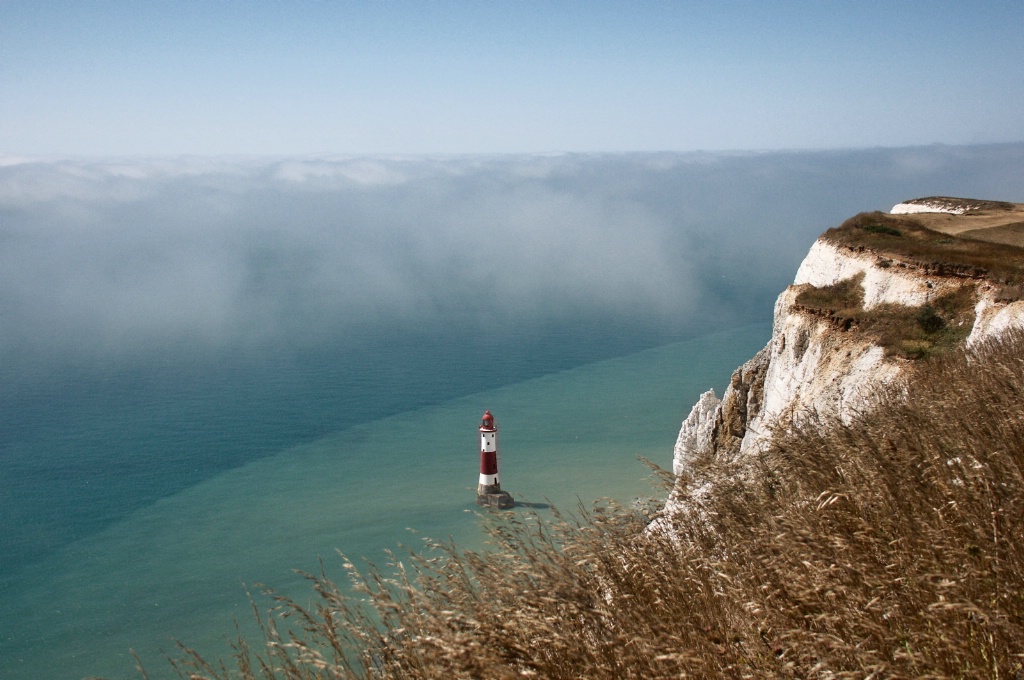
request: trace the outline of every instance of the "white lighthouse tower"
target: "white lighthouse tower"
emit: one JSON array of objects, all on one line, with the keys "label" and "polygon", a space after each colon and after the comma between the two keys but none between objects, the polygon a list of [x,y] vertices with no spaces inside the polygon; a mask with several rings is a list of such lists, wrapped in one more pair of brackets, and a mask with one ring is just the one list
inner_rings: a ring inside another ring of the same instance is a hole
[{"label": "white lighthouse tower", "polygon": [[490,411],[486,410],[483,415],[479,429],[480,437],[480,473],[477,494],[477,504],[501,508],[509,508],[514,507],[514,500],[509,493],[501,490],[498,471],[498,454],[497,427],[493,416]]}]

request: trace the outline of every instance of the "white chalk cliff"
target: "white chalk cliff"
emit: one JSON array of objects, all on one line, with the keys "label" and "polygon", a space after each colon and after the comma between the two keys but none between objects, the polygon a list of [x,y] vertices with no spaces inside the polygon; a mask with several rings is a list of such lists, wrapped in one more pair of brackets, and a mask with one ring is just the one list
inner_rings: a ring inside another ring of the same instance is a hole
[{"label": "white chalk cliff", "polygon": [[[1003,285],[984,273],[891,254],[825,234],[815,242],[798,270],[793,284],[780,295],[775,304],[773,334],[766,347],[736,371],[720,400],[712,390],[703,394],[683,423],[674,450],[673,469],[679,475],[698,457],[709,455],[733,460],[767,447],[774,431],[817,413],[848,419],[867,406],[871,394],[882,384],[890,382],[914,364],[913,359],[886,351],[870,333],[859,332],[857,324],[800,304],[797,298],[812,287],[825,288],[848,280],[859,285],[863,293],[862,310],[893,309],[893,305],[919,309],[942,296],[960,291],[974,304],[973,322],[968,317],[959,321],[958,336],[970,345],[1012,327],[1024,327],[1024,301],[1008,299]],[[961,215],[972,210],[969,199],[919,199],[897,205],[892,214],[915,220],[923,212],[943,212],[942,219],[965,220]]]}]

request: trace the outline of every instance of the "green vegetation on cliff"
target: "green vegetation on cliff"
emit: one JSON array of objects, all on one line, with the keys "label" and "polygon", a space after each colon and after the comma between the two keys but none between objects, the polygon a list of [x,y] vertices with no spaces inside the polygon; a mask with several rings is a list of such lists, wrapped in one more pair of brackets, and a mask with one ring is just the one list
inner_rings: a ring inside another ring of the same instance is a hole
[{"label": "green vegetation on cliff", "polygon": [[209,664],[188,650],[175,666],[183,678],[654,678],[690,676],[742,678],[935,677],[1013,677],[1021,672],[1024,633],[1024,334],[1011,334],[999,341],[919,362],[907,383],[894,385],[852,423],[817,422],[779,436],[769,452],[728,463],[713,459],[697,461],[688,476],[674,481],[683,511],[648,528],[649,518],[636,510],[603,505],[572,518],[543,521],[531,514],[504,514],[492,524],[493,551],[465,553],[443,544],[378,570],[361,571],[343,561],[356,589],[352,595],[323,576],[311,576],[311,603],[277,599],[263,622],[266,640],[239,643],[237,657],[228,664]]},{"label": "green vegetation on cliff", "polygon": [[880,304],[869,310],[864,308],[862,282],[864,275],[860,274],[829,286],[817,287],[805,285],[796,298],[796,305],[803,311],[827,318],[833,325],[845,331],[853,329],[883,348],[887,355],[895,355],[910,359],[919,359],[961,346],[969,334],[975,317],[974,308],[977,301],[976,290],[967,285],[935,297],[931,302],[915,307],[896,304]]}]

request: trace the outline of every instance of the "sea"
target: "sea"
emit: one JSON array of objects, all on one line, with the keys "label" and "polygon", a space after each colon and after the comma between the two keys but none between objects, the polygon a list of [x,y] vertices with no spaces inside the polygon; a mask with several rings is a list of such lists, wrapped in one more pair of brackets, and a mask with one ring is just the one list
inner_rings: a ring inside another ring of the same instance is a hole
[{"label": "sea", "polygon": [[[169,373],[138,367],[100,375],[73,375],[35,395],[7,395],[4,549],[0,564],[0,677],[6,679],[139,678],[132,649],[152,678],[174,677],[167,659],[181,642],[212,659],[227,656],[236,633],[253,634],[250,593],[260,606],[263,585],[303,600],[313,592],[298,571],[319,572],[344,580],[339,551],[360,565],[387,563],[388,551],[421,550],[425,539],[452,540],[469,550],[483,547],[482,510],[474,504],[479,462],[477,428],[485,408],[498,420],[502,485],[523,505],[509,512],[548,512],[547,505],[569,510],[609,497],[628,504],[662,494],[640,456],[669,469],[678,425],[703,390],[723,391],[733,370],[766,343],[770,324],[759,323],[626,353],[632,341],[622,328],[606,337],[551,334],[527,347],[495,344],[449,352],[412,342],[355,356],[325,352],[250,365],[247,359]],[[620,354],[572,366],[580,356]]]}]

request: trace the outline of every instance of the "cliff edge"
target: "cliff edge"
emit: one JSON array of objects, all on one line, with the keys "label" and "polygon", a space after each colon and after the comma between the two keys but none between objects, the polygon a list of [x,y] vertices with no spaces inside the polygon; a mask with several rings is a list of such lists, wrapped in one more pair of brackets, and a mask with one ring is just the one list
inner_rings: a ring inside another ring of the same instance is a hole
[{"label": "cliff edge", "polygon": [[[699,456],[731,461],[768,447],[774,434],[815,415],[839,417],[844,423],[867,406],[874,391],[914,368],[918,359],[966,344],[972,345],[1014,327],[1024,328],[1024,204],[945,197],[930,197],[901,202],[888,213],[863,213],[824,233],[812,246],[789,286],[775,303],[772,338],[764,349],[735,371],[721,399],[711,390],[702,395],[683,423],[674,449],[673,472],[681,475]],[[668,511],[677,501],[669,499]]]}]

